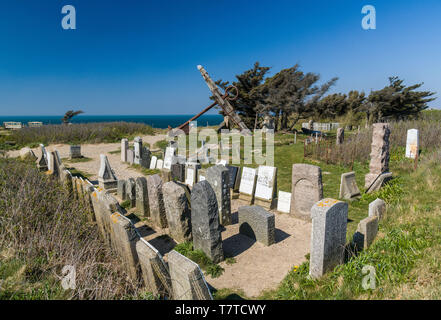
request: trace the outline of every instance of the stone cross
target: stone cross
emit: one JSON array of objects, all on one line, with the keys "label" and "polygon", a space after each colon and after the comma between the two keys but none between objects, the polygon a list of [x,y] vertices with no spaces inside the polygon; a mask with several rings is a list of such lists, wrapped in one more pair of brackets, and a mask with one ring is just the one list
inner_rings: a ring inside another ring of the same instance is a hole
[{"label": "stone cross", "polygon": [[178,183],[171,181],[164,184],[162,189],[165,209],[170,235],[176,242],[180,243],[192,240],[191,233],[191,212],[188,198],[187,197],[186,190]]},{"label": "stone cross", "polygon": [[102,154],[100,156],[100,169],[98,174],[98,178],[99,186],[103,188],[105,190],[113,190],[117,188],[117,179],[113,171],[110,166],[110,164],[106,155]]},{"label": "stone cross", "polygon": [[229,176],[229,170],[225,166],[221,165],[217,165],[211,167],[207,169],[206,174],[206,181],[209,183],[216,195],[219,213],[220,223],[225,226],[232,224],[231,206],[230,199]]},{"label": "stone cross", "polygon": [[389,151],[389,144],[390,128],[389,124],[385,123],[377,123],[373,125],[373,132],[371,149],[370,158],[370,163],[369,167],[370,171],[365,177],[365,188],[368,189],[372,184],[380,175],[389,171],[389,160],[390,156]]},{"label": "stone cross", "polygon": [[312,225],[311,242],[310,265],[310,269],[309,273],[312,278],[318,278],[335,267],[343,262],[345,249],[348,213],[348,204],[334,199],[326,198],[316,203],[311,209]]},{"label": "stone cross", "polygon": [[311,220],[311,209],[314,204],[323,198],[323,189],[321,168],[317,166],[306,164],[293,164],[292,169],[292,181],[291,204],[291,215],[309,221]]},{"label": "stone cross", "polygon": [[121,161],[123,162],[127,162],[127,151],[129,148],[129,146],[128,139],[125,139],[125,138],[121,140]]},{"label": "stone cross", "polygon": [[217,263],[224,260],[221,232],[221,227],[219,223],[219,212],[215,193],[210,185],[207,181],[202,181],[194,184],[191,194],[191,217],[193,240],[195,250],[200,249],[214,262]]}]

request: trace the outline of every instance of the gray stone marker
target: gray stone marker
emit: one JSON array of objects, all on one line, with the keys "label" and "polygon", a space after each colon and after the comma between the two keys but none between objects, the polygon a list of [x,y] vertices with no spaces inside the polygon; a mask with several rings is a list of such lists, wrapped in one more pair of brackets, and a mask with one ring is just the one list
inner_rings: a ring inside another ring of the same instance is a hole
[{"label": "gray stone marker", "polygon": [[389,144],[390,128],[389,124],[385,123],[377,123],[373,125],[373,132],[371,149],[370,158],[370,163],[369,167],[370,171],[365,177],[365,188],[368,190],[375,180],[377,180],[380,175],[389,171],[389,161],[390,157],[389,150]]},{"label": "gray stone marker", "polygon": [[360,196],[360,191],[357,185],[355,176],[355,172],[348,172],[350,173],[345,173],[341,175],[341,180],[339,197],[342,199],[346,199],[351,200],[359,196]]},{"label": "gray stone marker", "polygon": [[379,219],[380,221],[384,215],[386,211],[386,203],[381,199],[377,198],[377,199],[370,203],[369,206],[369,217],[377,216]]},{"label": "gray stone marker", "polygon": [[337,129],[336,144],[339,145],[343,144],[344,140],[344,128],[339,128]]},{"label": "gray stone marker", "polygon": [[136,206],[136,182],[134,178],[129,178],[126,182],[126,193],[127,199],[125,200],[130,200],[130,208],[132,208]]},{"label": "gray stone marker", "polygon": [[174,250],[173,250],[167,255],[173,291],[173,300],[211,300],[213,299],[203,274],[199,267],[196,263]]},{"label": "gray stone marker", "polygon": [[130,149],[128,149],[127,152],[127,162],[130,164],[134,164],[135,154],[134,155],[134,150]]},{"label": "gray stone marker", "polygon": [[142,141],[141,137],[135,137],[134,142],[134,164],[138,164],[141,165],[142,153]]},{"label": "gray stone marker", "polygon": [[55,157],[55,152],[49,152],[48,155],[48,172],[49,174],[54,176],[58,176],[59,172],[58,170],[58,166],[56,163]]},{"label": "gray stone marker", "polygon": [[155,174],[147,177],[147,183],[148,193],[150,212],[150,217],[152,221],[157,227],[164,228],[168,227],[167,223],[162,190],[163,183],[159,175]]},{"label": "gray stone marker", "polygon": [[239,190],[240,180],[240,167],[227,165],[226,168],[228,169],[229,173],[229,188],[235,191],[237,191]]},{"label": "gray stone marker", "polygon": [[321,168],[317,166],[306,164],[293,164],[292,169],[292,181],[291,204],[291,215],[309,221],[311,220],[311,208],[315,203],[323,198],[323,190]]},{"label": "gray stone marker", "polygon": [[358,250],[364,249],[364,250],[368,249],[375,239],[378,232],[378,224],[379,220],[377,216],[371,216],[373,217],[368,217],[362,220],[359,224],[356,232],[353,237],[353,242]]},{"label": "gray stone marker", "polygon": [[368,188],[366,191],[366,193],[372,193],[372,192],[380,190],[382,186],[392,179],[393,178],[393,174],[390,172],[386,172],[388,173],[383,173],[379,175],[378,176],[372,183]]},{"label": "gray stone marker", "polygon": [[195,250],[200,249],[214,262],[217,263],[224,260],[221,233],[221,227],[219,223],[219,211],[215,193],[210,185],[207,181],[202,181],[194,184],[191,194],[191,218],[193,241]]},{"label": "gray stone marker", "polygon": [[117,196],[123,201],[127,200],[128,197],[126,191],[126,185],[127,181],[125,180],[118,180],[117,185]]},{"label": "gray stone marker", "polygon": [[111,167],[106,155],[102,154],[100,156],[101,161],[100,168],[98,175],[98,178],[99,186],[105,190],[114,191],[116,191],[117,185],[117,179]]},{"label": "gray stone marker", "polygon": [[258,241],[267,246],[269,246],[275,243],[275,218],[274,214],[267,211],[259,206],[244,206],[238,208],[239,224],[239,233],[243,234],[249,237]]},{"label": "gray stone marker", "polygon": [[185,180],[185,165],[183,164],[177,163],[171,165],[171,175],[172,179],[177,181],[184,182]]},{"label": "gray stone marker", "polygon": [[136,244],[136,250],[139,258],[139,262],[141,267],[143,279],[147,289],[156,295],[166,296],[170,298],[172,295],[172,288],[170,275],[167,267],[160,253],[148,242],[141,238]]},{"label": "gray stone marker", "polygon": [[150,167],[151,157],[151,153],[149,149],[143,145],[142,150],[140,164],[143,168],[147,168],[148,170]]},{"label": "gray stone marker", "polygon": [[171,181],[164,184],[162,189],[165,209],[170,235],[175,241],[180,243],[192,240],[191,231],[191,212],[189,204],[189,200],[187,196],[186,191],[182,186],[175,182]]},{"label": "gray stone marker", "polygon": [[217,165],[211,167],[207,169],[206,174],[206,180],[210,185],[215,193],[217,201],[219,213],[220,224],[224,225],[224,226],[232,224],[231,204],[229,182],[229,170],[225,166],[221,165]]},{"label": "gray stone marker", "polygon": [[70,145],[69,152],[69,158],[72,159],[78,158],[82,158],[81,151],[81,146],[79,145]]},{"label": "gray stone marker", "polygon": [[123,162],[127,162],[127,152],[129,148],[129,146],[128,139],[125,139],[125,138],[121,140],[121,161]]},{"label": "gray stone marker", "polygon": [[149,205],[148,194],[147,183],[147,179],[144,177],[138,177],[135,182],[136,186],[136,208],[139,213],[140,214],[145,217],[146,217],[150,216]]},{"label": "gray stone marker", "polygon": [[348,204],[334,199],[326,198],[316,203],[311,209],[312,225],[311,242],[310,265],[310,271],[309,273],[312,278],[318,278],[335,267],[343,262],[346,238],[348,211]]}]

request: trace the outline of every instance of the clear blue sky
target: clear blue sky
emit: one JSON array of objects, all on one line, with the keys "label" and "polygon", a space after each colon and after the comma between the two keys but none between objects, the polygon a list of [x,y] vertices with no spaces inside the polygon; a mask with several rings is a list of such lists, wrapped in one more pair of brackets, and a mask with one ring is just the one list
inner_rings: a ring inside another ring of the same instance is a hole
[{"label": "clear blue sky", "polygon": [[[251,67],[255,61],[273,68],[272,73],[299,63],[304,71],[319,73],[325,81],[337,75],[340,79],[332,92],[347,92],[352,89],[368,91],[385,87],[389,76],[396,75],[405,79],[407,84],[425,82],[424,88],[441,93],[441,0],[426,1],[394,0],[383,1],[359,0],[324,1],[266,0],[173,0],[137,1],[105,0],[0,0],[0,115],[62,115],[67,108],[82,109],[89,115],[110,114],[195,114],[210,103],[208,89],[195,65],[202,64],[214,79],[232,80],[235,75]],[[365,31],[361,27],[361,8],[368,4],[375,5],[377,13],[377,29]],[[75,5],[77,17],[77,30],[62,30],[62,5]],[[431,107],[440,105],[436,100]]]}]

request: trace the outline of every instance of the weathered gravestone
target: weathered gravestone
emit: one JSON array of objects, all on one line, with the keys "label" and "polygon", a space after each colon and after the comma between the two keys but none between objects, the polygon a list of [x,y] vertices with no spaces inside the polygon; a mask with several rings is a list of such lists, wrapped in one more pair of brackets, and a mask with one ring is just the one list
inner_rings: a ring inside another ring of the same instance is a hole
[{"label": "weathered gravestone", "polygon": [[172,295],[172,288],[170,276],[167,266],[158,250],[145,240],[141,238],[136,244],[136,249],[138,256],[144,282],[148,290],[154,294],[164,296],[170,298]]},{"label": "weathered gravestone", "polygon": [[145,217],[146,217],[150,216],[149,207],[148,193],[147,186],[147,181],[145,177],[138,177],[135,182],[136,184],[136,208],[141,215]]},{"label": "weathered gravestone", "polygon": [[141,150],[142,150],[141,153],[140,165],[144,168],[148,168],[150,167],[151,157],[151,153],[149,149],[147,147],[143,146]]},{"label": "weathered gravestone", "polygon": [[209,288],[205,280],[203,273],[197,264],[191,260],[174,250],[173,250],[167,255],[173,291],[173,300],[211,300],[213,299]]},{"label": "weathered gravestone", "polygon": [[316,203],[311,209],[312,225],[311,242],[310,265],[310,269],[309,273],[312,278],[318,278],[335,267],[343,262],[346,238],[348,211],[348,204],[334,199],[327,198]]},{"label": "weathered gravestone", "polygon": [[256,174],[256,169],[245,167],[243,167],[239,190],[239,199],[243,200],[251,204],[254,202],[254,195],[257,175]]},{"label": "weathered gravestone", "polygon": [[359,190],[357,185],[355,176],[355,172],[348,172],[350,173],[345,173],[341,175],[341,180],[339,197],[342,199],[346,199],[351,200],[359,196],[360,196],[360,190]]},{"label": "weathered gravestone", "polygon": [[131,201],[130,202],[130,208],[132,208],[136,206],[136,182],[134,178],[129,178],[126,182],[126,192],[127,200]]},{"label": "weathered gravestone", "polygon": [[186,164],[186,171],[185,184],[186,184],[192,187],[195,182],[197,182],[198,172],[199,169],[201,169],[201,165],[198,163],[194,162],[190,162]]},{"label": "weathered gravestone", "polygon": [[82,158],[81,151],[81,146],[79,145],[70,145],[69,152],[69,158],[71,159]]},{"label": "weathered gravestone", "polygon": [[255,196],[254,204],[259,205],[265,208],[269,209],[273,209],[275,204],[276,193],[277,185],[277,168],[268,166],[259,166],[257,175],[257,179],[255,193],[254,198]]},{"label": "weathered gravestone", "polygon": [[117,183],[117,196],[123,201],[127,200],[128,197],[126,191],[126,185],[127,181],[125,180],[118,180]]},{"label": "weathered gravestone", "polygon": [[153,223],[158,227],[163,228],[167,228],[167,222],[164,204],[163,197],[162,189],[163,183],[159,175],[155,174],[147,177],[147,183],[148,195],[150,211],[150,217]]},{"label": "weathered gravestone", "polygon": [[379,219],[376,215],[371,217],[368,217],[362,220],[359,224],[356,232],[353,237],[353,242],[357,251],[365,249],[364,250],[368,249],[375,239],[378,232],[378,225]]},{"label": "weathered gravestone", "polygon": [[366,193],[372,193],[372,192],[380,190],[383,185],[384,185],[393,178],[393,174],[391,172],[387,172],[379,175],[377,177],[372,183],[366,191]]},{"label": "weathered gravestone", "polygon": [[176,182],[171,181],[164,184],[162,189],[166,216],[168,224],[170,236],[177,242],[181,243],[187,241],[191,241],[191,212],[189,204],[189,200],[187,197],[186,190]]},{"label": "weathered gravestone", "polygon": [[267,211],[259,206],[244,206],[238,208],[239,228],[239,232],[267,246],[269,246],[275,243],[275,218],[274,214]]},{"label": "weathered gravestone", "polygon": [[278,198],[277,207],[277,211],[284,213],[290,213],[291,201],[291,197],[292,197],[291,193],[286,192],[282,191],[279,191]]},{"label": "weathered gravestone", "polygon": [[171,175],[172,179],[176,181],[183,182],[185,181],[185,166],[184,164],[176,163],[171,165]]},{"label": "weathered gravestone", "polygon": [[409,129],[407,132],[406,150],[405,157],[415,159],[417,156],[419,152],[419,133],[418,129]]},{"label": "weathered gravestone", "polygon": [[336,144],[339,145],[343,144],[344,140],[344,128],[339,128],[337,129]]},{"label": "weathered gravestone", "polygon": [[227,165],[226,167],[229,171],[229,186],[231,190],[231,198],[236,200],[239,196],[240,176],[240,167]]},{"label": "weathered gravestone", "polygon": [[142,138],[140,137],[135,137],[134,142],[134,164],[138,164],[141,165],[142,153]]},{"label": "weathered gravestone", "polygon": [[127,162],[127,152],[129,148],[129,146],[128,139],[125,139],[125,138],[121,140],[121,161],[123,162]]},{"label": "weathered gravestone", "polygon": [[386,211],[386,203],[381,199],[377,198],[377,199],[370,203],[369,206],[369,217],[376,216],[381,220]]},{"label": "weathered gravestone", "polygon": [[373,132],[371,149],[370,158],[370,163],[369,167],[370,171],[365,177],[365,187],[369,193],[371,185],[377,180],[379,176],[389,171],[389,160],[390,156],[389,151],[389,144],[390,128],[389,124],[383,123],[377,123],[373,125]]},{"label": "weathered gravestone", "polygon": [[199,169],[198,171],[198,175],[197,182],[206,180],[206,169]]},{"label": "weathered gravestone", "polygon": [[162,159],[158,159],[156,164],[156,168],[158,169],[162,169],[163,167],[163,161]]},{"label": "weathered gravestone", "polygon": [[176,149],[172,147],[167,147],[165,153],[164,157],[164,161],[163,168],[170,170],[173,163],[175,163],[175,153]]},{"label": "weathered gravestone", "polygon": [[100,156],[101,161],[100,168],[98,175],[98,178],[99,186],[105,190],[111,191],[116,191],[117,187],[117,179],[111,167],[106,155],[102,154]]},{"label": "weathered gravestone", "polygon": [[40,171],[45,172],[43,171],[48,171],[48,158],[47,153],[43,144],[40,144],[41,151],[41,155],[40,156],[37,160],[37,166],[39,170]]},{"label": "weathered gravestone", "polygon": [[317,166],[306,164],[293,164],[292,169],[292,184],[291,207],[291,215],[309,221],[311,220],[311,209],[314,204],[323,198],[323,190],[321,168]]},{"label": "weathered gravestone", "polygon": [[193,241],[195,250],[200,249],[214,262],[217,263],[224,260],[221,233],[221,227],[219,223],[219,212],[215,193],[210,185],[207,181],[202,181],[194,184],[191,194],[191,217]]},{"label": "weathered gravestone", "polygon": [[231,225],[232,221],[231,206],[230,198],[229,179],[229,170],[225,166],[221,165],[217,165],[211,167],[207,169],[206,174],[206,180],[211,186],[216,195],[219,213],[219,223],[225,226]]},{"label": "weathered gravestone", "polygon": [[156,156],[152,156],[150,164],[150,169],[155,169],[157,164],[157,158]]},{"label": "weathered gravestone", "polygon": [[57,172],[58,166],[56,165],[55,156],[55,152],[49,152],[48,155],[48,172],[46,172],[50,175],[58,176],[58,170]]},{"label": "weathered gravestone", "polygon": [[28,147],[24,147],[19,151],[20,157],[23,160],[27,160],[36,161],[37,159],[37,158],[32,150]]},{"label": "weathered gravestone", "polygon": [[127,162],[130,164],[134,164],[135,155],[134,150],[130,149],[129,149],[127,151]]}]

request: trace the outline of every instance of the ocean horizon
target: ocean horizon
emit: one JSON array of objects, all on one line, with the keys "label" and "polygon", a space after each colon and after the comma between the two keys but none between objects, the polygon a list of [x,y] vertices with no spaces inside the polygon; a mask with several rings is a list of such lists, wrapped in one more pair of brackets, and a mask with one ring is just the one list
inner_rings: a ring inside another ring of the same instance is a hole
[{"label": "ocean horizon", "polygon": [[[83,123],[112,122],[128,122],[143,123],[151,126],[154,128],[158,128],[163,129],[168,127],[169,125],[174,128],[184,123],[195,115],[79,115],[72,118],[71,122],[76,124]],[[0,116],[0,126],[4,122],[14,121],[19,122],[26,126],[28,122],[36,121],[43,122],[44,125],[55,124],[61,124],[63,115],[55,116],[28,116]],[[199,126],[212,126],[219,125],[223,120],[223,116],[219,114],[212,114],[210,115],[202,115],[197,120]]]}]

